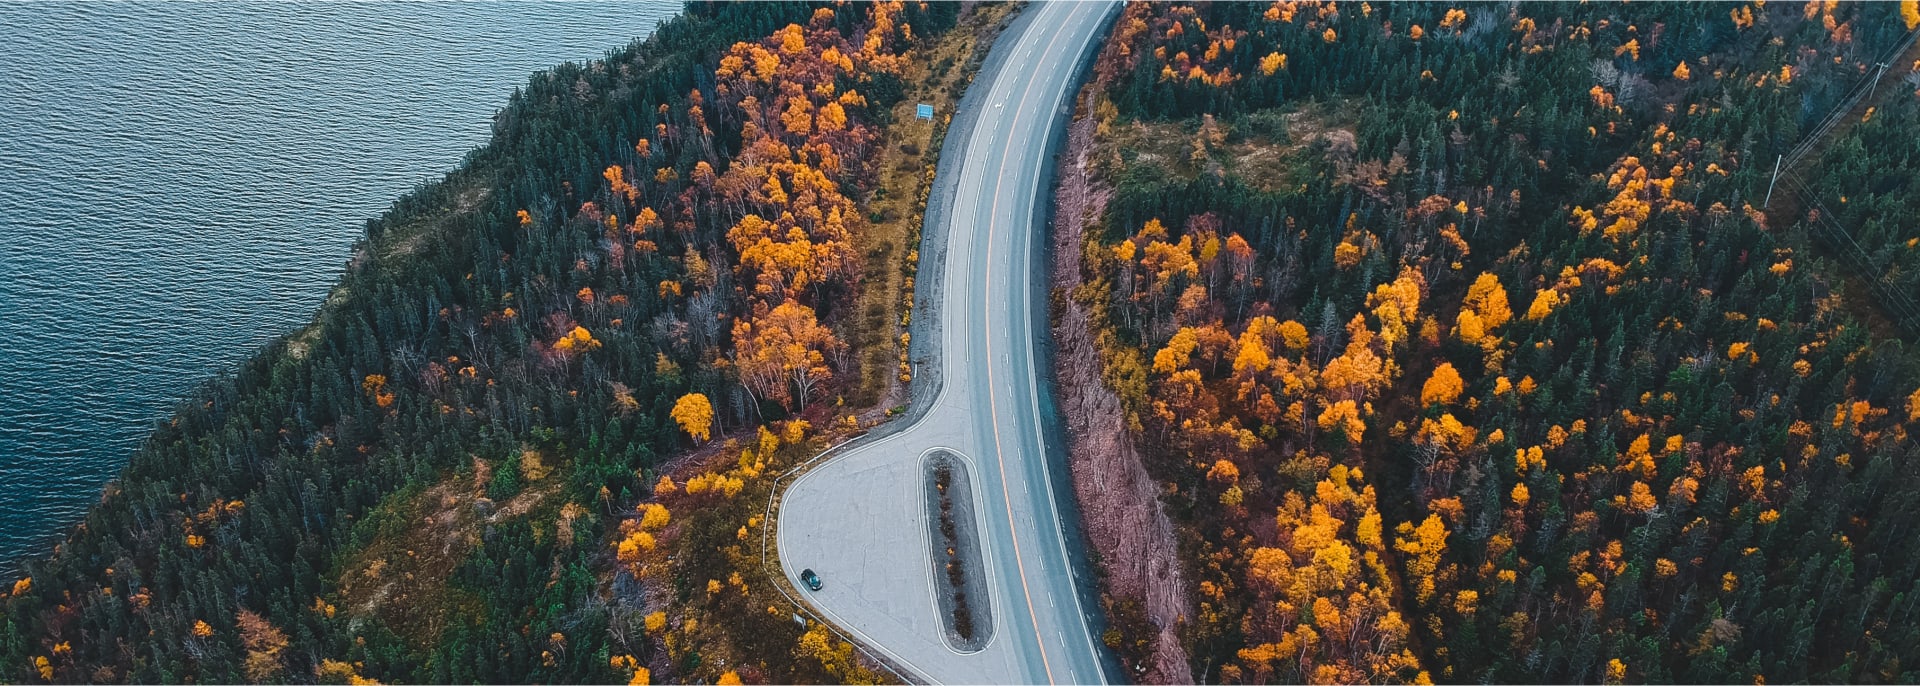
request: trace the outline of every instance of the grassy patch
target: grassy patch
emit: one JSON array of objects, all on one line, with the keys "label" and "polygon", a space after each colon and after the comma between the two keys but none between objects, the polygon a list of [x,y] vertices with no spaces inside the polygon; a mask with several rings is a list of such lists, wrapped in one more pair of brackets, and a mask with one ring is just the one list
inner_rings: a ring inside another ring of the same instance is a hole
[{"label": "grassy patch", "polygon": [[534,530],[557,534],[556,540],[570,540],[568,517],[555,517],[560,508],[554,497],[565,480],[544,474],[508,499],[496,502],[485,497],[494,467],[476,459],[472,472],[455,474],[424,488],[409,488],[394,494],[359,524],[356,538],[367,542],[343,560],[336,574],[340,610],[354,620],[376,620],[382,627],[419,646],[435,645],[450,621],[483,622],[487,605],[476,593],[448,584],[455,570],[481,540],[481,532],[488,526],[527,516],[555,519],[551,526],[536,524]]},{"label": "grassy patch", "polygon": [[1132,169],[1147,168],[1155,175],[1191,181],[1201,175],[1234,176],[1260,191],[1275,191],[1304,183],[1302,162],[1320,146],[1338,147],[1341,141],[1352,142],[1356,112],[1350,102],[1340,101],[1254,111],[1221,121],[1208,117],[1184,120],[1118,120],[1100,129],[1097,149],[1110,152],[1097,159],[1102,176],[1117,179]]},{"label": "grassy patch", "polygon": [[[947,122],[997,33],[1014,14],[1011,4],[980,4],[961,18],[960,24],[911,60],[901,81],[914,85],[894,110],[880,150],[879,181],[872,195],[864,200],[870,225],[855,238],[863,259],[862,289],[857,302],[851,340],[860,357],[861,379],[848,400],[861,408],[891,401],[909,374],[905,333],[911,317],[912,289],[923,215]],[[915,118],[915,106],[921,103],[932,104],[936,114],[932,121]]]}]

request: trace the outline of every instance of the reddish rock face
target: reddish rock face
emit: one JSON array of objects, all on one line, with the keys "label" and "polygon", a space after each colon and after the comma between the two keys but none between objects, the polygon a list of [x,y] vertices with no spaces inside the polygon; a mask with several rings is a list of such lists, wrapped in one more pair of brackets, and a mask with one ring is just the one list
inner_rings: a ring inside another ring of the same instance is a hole
[{"label": "reddish rock face", "polygon": [[[1103,602],[1137,601],[1158,633],[1150,659],[1125,676],[1143,683],[1191,683],[1195,682],[1175,629],[1180,618],[1193,615],[1176,556],[1178,548],[1172,524],[1161,509],[1156,485],[1128,437],[1119,400],[1101,381],[1099,360],[1086,310],[1071,298],[1056,299],[1054,316],[1055,370],[1061,411],[1069,438],[1069,462],[1084,532],[1106,572]],[[1084,111],[1070,128],[1067,148],[1061,158],[1054,212],[1052,287],[1068,292],[1080,284],[1082,240],[1089,220],[1102,215],[1112,192],[1092,177],[1087,158],[1093,146],[1094,119]],[[1112,70],[1095,65],[1096,80],[1088,90],[1103,89]],[[1114,56],[1103,54],[1100,65]]]}]

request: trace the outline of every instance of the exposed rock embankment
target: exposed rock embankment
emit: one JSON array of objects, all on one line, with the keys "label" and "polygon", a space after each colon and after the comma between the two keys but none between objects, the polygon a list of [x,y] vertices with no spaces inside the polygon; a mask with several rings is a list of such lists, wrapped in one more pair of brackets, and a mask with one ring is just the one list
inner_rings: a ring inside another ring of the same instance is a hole
[{"label": "exposed rock embankment", "polygon": [[[1061,410],[1069,440],[1069,459],[1075,494],[1089,543],[1094,547],[1103,573],[1102,602],[1121,641],[1151,640],[1146,660],[1131,661],[1126,679],[1147,683],[1194,683],[1177,628],[1191,613],[1177,556],[1177,541],[1173,527],[1160,505],[1158,488],[1129,439],[1119,398],[1103,384],[1095,332],[1088,312],[1067,294],[1082,283],[1082,244],[1086,231],[1102,215],[1112,192],[1095,178],[1088,162],[1094,147],[1095,118],[1084,106],[1071,126],[1058,173],[1052,253],[1054,363]],[[1142,610],[1150,637],[1125,636],[1131,628],[1124,616]],[[1083,99],[1105,87],[1099,78],[1083,92]],[[1120,649],[1124,661],[1130,651]]]}]

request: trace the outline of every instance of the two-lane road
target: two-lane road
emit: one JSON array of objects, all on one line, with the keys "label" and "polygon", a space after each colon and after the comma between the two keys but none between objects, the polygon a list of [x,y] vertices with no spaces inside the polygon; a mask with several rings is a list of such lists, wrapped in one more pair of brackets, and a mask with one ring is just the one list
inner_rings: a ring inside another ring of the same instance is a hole
[{"label": "two-lane road", "polygon": [[[845,448],[794,481],[782,495],[777,532],[779,561],[812,610],[919,679],[935,682],[1010,683],[1105,683],[1101,650],[1076,585],[1054,479],[1068,479],[1063,464],[1051,464],[1043,432],[1042,385],[1035,327],[1043,324],[1041,236],[1051,146],[1060,136],[1081,66],[1117,2],[1033,3],[1001,38],[965,98],[948,141],[938,183],[950,195],[930,208],[927,255],[945,255],[923,262],[923,279],[938,271],[938,300],[930,307],[936,347],[935,397],[915,411],[910,425]],[[920,460],[933,447],[961,453],[971,474],[973,507],[982,545],[992,627],[989,644],[974,653],[959,653],[941,637]],[[806,591],[797,578],[802,568],[813,568],[826,583],[820,591]]]}]

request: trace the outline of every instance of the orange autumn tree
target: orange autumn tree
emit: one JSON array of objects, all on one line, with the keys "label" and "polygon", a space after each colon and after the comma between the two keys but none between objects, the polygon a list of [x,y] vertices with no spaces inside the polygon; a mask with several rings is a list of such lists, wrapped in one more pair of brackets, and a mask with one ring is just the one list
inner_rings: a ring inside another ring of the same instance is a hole
[{"label": "orange autumn tree", "polygon": [[247,651],[243,666],[244,673],[249,680],[259,682],[271,680],[283,671],[282,653],[288,645],[288,638],[284,632],[256,613],[243,609],[236,614],[236,624],[239,628],[242,644]]},{"label": "orange autumn tree", "polygon": [[[712,90],[693,90],[684,109],[658,105],[663,121],[633,145],[632,165],[614,164],[603,171],[609,199],[582,207],[584,218],[603,224],[615,265],[658,256],[663,247],[692,239],[681,257],[688,279],[659,281],[658,298],[691,305],[686,313],[691,332],[704,339],[702,319],[729,319],[712,308],[727,284],[714,274],[713,260],[728,257],[745,301],[736,305],[746,314],[730,326],[739,380],[758,398],[771,398],[790,408],[803,407],[834,374],[835,352],[844,350],[831,329],[817,322],[817,315],[848,304],[858,286],[860,268],[853,237],[864,228],[865,216],[847,189],[870,185],[879,131],[863,117],[869,102],[859,90],[877,75],[898,73],[914,34],[903,18],[909,7],[895,0],[851,8],[816,8],[806,22],[789,24],[760,40],[735,42],[720,58]],[[688,170],[658,165],[671,150],[691,145],[712,149],[714,129],[724,121],[739,125],[740,150],[723,170],[703,159]],[[561,329],[550,346],[559,361],[600,344],[586,329]],[[709,217],[720,217],[724,251],[702,246]],[[861,11],[867,21],[859,31],[843,34],[837,11]],[[625,304],[582,289],[577,300],[588,307]],[[655,198],[650,193],[678,182],[684,173],[687,182],[677,198]]]},{"label": "orange autumn tree", "polygon": [[385,375],[377,374],[369,374],[364,377],[361,386],[363,391],[367,396],[375,401],[377,406],[384,408],[390,407],[395,402],[395,394],[385,389],[389,380]]},{"label": "orange autumn tree", "polygon": [[733,361],[743,382],[756,398],[774,400],[789,410],[803,409],[820,386],[834,377],[826,363],[827,355],[839,351],[844,345],[824,326],[819,323],[812,308],[790,301],[781,304],[764,315],[736,323],[733,332],[735,347]]},{"label": "orange autumn tree", "polygon": [[1512,317],[1507,292],[1493,273],[1481,273],[1471,285],[1456,319],[1455,335],[1464,342],[1481,347],[1488,351],[1490,361],[1494,359],[1493,352],[1499,345],[1500,339],[1496,334]]},{"label": "orange autumn tree", "polygon": [[[1382,532],[1388,530],[1354,464],[1361,459],[1375,402],[1385,400],[1408,355],[1422,340],[1426,278],[1416,265],[1404,265],[1393,278],[1369,287],[1363,310],[1348,313],[1346,329],[1310,333],[1303,324],[1254,311],[1240,325],[1226,323],[1211,286],[1223,283],[1220,296],[1231,297],[1242,268],[1227,260],[1254,261],[1251,248],[1208,216],[1183,221],[1177,233],[1159,220],[1146,221],[1131,237],[1086,253],[1114,270],[1116,318],[1135,323],[1157,344],[1149,345],[1148,394],[1141,427],[1158,452],[1187,456],[1210,511],[1245,537],[1223,540],[1208,559],[1244,554],[1244,572],[1205,565],[1198,575],[1199,625],[1242,627],[1248,644],[1220,675],[1227,681],[1417,681],[1426,678],[1407,641],[1412,628],[1395,607],[1397,568]],[[1432,391],[1448,404],[1460,398],[1465,384],[1449,365]],[[1292,475],[1308,469],[1325,477],[1305,492],[1288,489]],[[1252,521],[1256,507],[1275,507],[1277,528]],[[1489,310],[1505,308],[1502,295],[1481,294]],[[1216,616],[1222,606],[1245,607],[1244,616]],[[1285,475],[1275,481],[1274,467],[1283,465]]]},{"label": "orange autumn tree", "polygon": [[711,183],[717,200],[737,218],[724,236],[739,258],[734,271],[746,285],[749,317],[733,326],[734,359],[740,380],[757,398],[774,400],[790,410],[803,409],[822,384],[835,377],[830,360],[845,348],[832,331],[818,322],[815,310],[840,300],[858,285],[859,267],[852,237],[864,227],[864,215],[841,185],[871,174],[867,161],[880,136],[876,130],[853,116],[867,107],[867,98],[851,86],[900,69],[899,53],[912,37],[912,28],[898,19],[905,6],[896,1],[867,5],[870,23],[864,34],[844,37],[836,27],[835,9],[819,8],[806,25],[790,24],[759,42],[733,44],[715,73],[727,105],[743,117],[741,152],[733,165]]},{"label": "orange autumn tree", "polygon": [[1427,680],[1406,641],[1412,628],[1393,606],[1395,580],[1385,561],[1386,549],[1373,486],[1363,484],[1361,470],[1335,465],[1316,485],[1310,498],[1288,492],[1276,515],[1278,545],[1255,548],[1248,553],[1246,580],[1253,597],[1244,620],[1249,647],[1238,651],[1239,664],[1233,666],[1247,682],[1369,683],[1384,681],[1415,682]]},{"label": "orange autumn tree", "polygon": [[[1725,134],[1765,122],[1744,97],[1821,100],[1827,83],[1851,83],[1870,70],[1841,35],[1896,35],[1894,6],[1815,3],[1785,7],[1753,5],[1682,17],[1659,10],[1535,5],[1503,14],[1462,7],[1279,1],[1267,8],[1235,4],[1133,5],[1124,10],[1096,72],[1111,78],[1085,102],[1114,202],[1096,207],[1077,301],[1096,323],[1105,382],[1129,406],[1130,436],[1173,509],[1195,606],[1183,646],[1199,681],[1312,681],[1317,663],[1290,672],[1241,620],[1272,599],[1253,596],[1246,551],[1283,548],[1265,518],[1290,491],[1306,499],[1331,465],[1419,465],[1389,509],[1408,524],[1387,552],[1422,665],[1445,681],[1508,680],[1551,672],[1560,680],[1805,680],[1821,674],[1896,674],[1894,660],[1870,658],[1897,620],[1865,637],[1792,593],[1792,583],[1831,562],[1833,587],[1854,589],[1862,616],[1876,614],[1886,587],[1850,566],[1911,553],[1877,504],[1846,489],[1907,458],[1920,408],[1910,365],[1873,361],[1881,341],[1855,317],[1875,304],[1810,286],[1833,272],[1804,253],[1808,226],[1887,226],[1846,173],[1825,175],[1819,215],[1742,206],[1749,184],[1728,179],[1765,171]],[[1420,105],[1351,129],[1355,143],[1317,129],[1314,155],[1249,139],[1230,153],[1205,146],[1209,121],[1253,114],[1312,92],[1331,103],[1365,99],[1385,82],[1419,96]],[[1599,57],[1594,74],[1570,59],[1565,78],[1521,95],[1486,95],[1486,79],[1573,50]],[[1195,72],[1228,24],[1254,29],[1232,53],[1240,82],[1217,94]],[[1250,269],[1209,264],[1207,232],[1182,227],[1190,216],[1220,215],[1213,237],[1245,236]],[[1136,124],[1196,131],[1194,152],[1108,133]],[[1276,178],[1243,165],[1251,152],[1286,156],[1319,175]],[[1388,282],[1409,266],[1425,278],[1423,309],[1406,311]],[[1884,103],[1849,142],[1877,150],[1893,140]],[[1675,27],[1713,27],[1728,44],[1675,46]],[[1273,344],[1263,320],[1304,321],[1298,346]],[[1449,146],[1478,146],[1455,162],[1421,163],[1414,156]],[[1609,155],[1571,157],[1548,136]],[[1375,78],[1320,78],[1359,63]],[[1245,447],[1222,438],[1237,423],[1254,435]],[[1511,156],[1506,170],[1489,174],[1490,150]],[[1518,116],[1551,98],[1557,114]],[[1523,178],[1568,180],[1547,193]],[[1886,252],[1913,255],[1907,235]],[[1434,69],[1376,58],[1395,53]],[[1466,67],[1462,54],[1489,58],[1484,67]]]},{"label": "orange autumn tree", "polygon": [[1463,390],[1462,379],[1451,363],[1441,363],[1433,372],[1422,388],[1420,395],[1421,405],[1450,405],[1460,396]]}]

